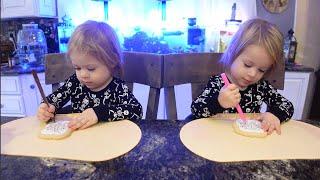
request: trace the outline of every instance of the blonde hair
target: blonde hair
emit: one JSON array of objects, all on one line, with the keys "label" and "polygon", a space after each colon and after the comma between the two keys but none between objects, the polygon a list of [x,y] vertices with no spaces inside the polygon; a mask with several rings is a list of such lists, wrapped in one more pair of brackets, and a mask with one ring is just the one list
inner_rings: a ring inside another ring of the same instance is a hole
[{"label": "blonde hair", "polygon": [[123,73],[122,66],[121,67],[122,61],[122,53],[119,41],[117,36],[115,32],[111,26],[103,22],[98,22],[90,20],[78,26],[73,33],[69,41],[68,46],[67,56],[69,59],[72,52],[78,52],[91,55],[98,60],[104,63],[108,68],[113,76],[121,77]]},{"label": "blonde hair", "polygon": [[227,49],[224,53],[220,60],[226,70],[229,70],[231,66],[234,61],[244,50],[244,49],[250,45],[257,45],[264,48],[267,51],[273,62],[269,72],[275,69],[275,68],[279,63],[283,62],[283,38],[282,34],[275,25],[267,21],[262,19],[257,18],[253,19],[247,21],[241,25],[239,29],[235,34],[232,39]]}]

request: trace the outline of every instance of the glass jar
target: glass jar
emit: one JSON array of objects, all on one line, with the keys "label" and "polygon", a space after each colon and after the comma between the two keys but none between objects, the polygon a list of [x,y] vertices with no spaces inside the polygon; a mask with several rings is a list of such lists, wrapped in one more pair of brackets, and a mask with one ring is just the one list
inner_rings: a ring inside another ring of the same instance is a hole
[{"label": "glass jar", "polygon": [[47,52],[47,46],[46,39],[42,30],[38,28],[38,24],[23,24],[22,26],[22,30],[19,31],[17,37],[17,46],[18,50],[17,54],[21,65],[26,64],[35,64],[39,65],[44,63],[44,57]]}]

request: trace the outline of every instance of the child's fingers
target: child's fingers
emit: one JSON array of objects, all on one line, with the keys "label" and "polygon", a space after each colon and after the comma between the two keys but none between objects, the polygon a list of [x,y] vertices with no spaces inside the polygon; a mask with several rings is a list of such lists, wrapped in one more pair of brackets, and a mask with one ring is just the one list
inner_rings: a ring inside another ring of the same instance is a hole
[{"label": "child's fingers", "polygon": [[88,121],[82,125],[79,129],[80,130],[90,127],[90,126],[94,124],[90,121]]},{"label": "child's fingers", "polygon": [[41,114],[37,114],[37,116],[38,120],[42,121],[46,121],[45,122],[49,120],[50,119],[45,116]]},{"label": "child's fingers", "polygon": [[261,127],[266,133],[269,128],[270,124],[266,121],[262,121],[261,123]]},{"label": "child's fingers", "polygon": [[281,128],[280,123],[278,123],[275,125],[275,129],[278,135],[281,135]]},{"label": "child's fingers", "polygon": [[47,111],[48,110],[48,106],[45,104],[43,103],[39,105],[38,112],[42,113]]},{"label": "child's fingers", "polygon": [[69,124],[69,128],[70,128],[74,130],[79,129],[83,129],[87,127],[81,128],[84,126],[88,123],[88,122],[89,121],[84,118],[76,118],[78,119],[71,120]]},{"label": "child's fingers", "polygon": [[273,124],[272,123],[269,127],[268,131],[267,132],[268,135],[272,134],[272,133],[275,129],[275,125]]},{"label": "child's fingers", "polygon": [[240,99],[241,99],[241,95],[242,94],[238,93],[236,95],[235,93],[235,98]]},{"label": "child's fingers", "polygon": [[54,106],[51,104],[49,104],[49,106],[48,111],[52,113],[56,112],[55,111],[55,106]]},{"label": "child's fingers", "polygon": [[54,117],[54,114],[50,112],[46,111],[42,114],[45,114],[43,115],[49,118],[49,119]]},{"label": "child's fingers", "polygon": [[234,84],[229,84],[227,87],[227,89],[232,90],[230,91],[236,90],[239,88]]},{"label": "child's fingers", "polygon": [[78,120],[77,119],[73,119],[72,121],[71,119],[68,125],[69,128],[73,130],[76,130],[78,127]]}]

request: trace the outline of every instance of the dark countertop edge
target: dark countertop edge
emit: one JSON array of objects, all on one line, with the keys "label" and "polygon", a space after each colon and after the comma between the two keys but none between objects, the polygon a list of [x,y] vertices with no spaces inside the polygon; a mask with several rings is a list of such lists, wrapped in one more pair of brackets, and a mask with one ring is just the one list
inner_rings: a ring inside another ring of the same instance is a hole
[{"label": "dark countertop edge", "polygon": [[311,67],[306,66],[301,64],[286,64],[285,67],[285,71],[288,72],[315,72],[315,69]]},{"label": "dark countertop edge", "polygon": [[299,69],[301,70],[293,69],[289,69],[287,70],[286,68],[285,72],[312,72],[310,73],[314,72],[314,69],[313,68],[309,69],[310,68],[306,69]]},{"label": "dark countertop edge", "polygon": [[1,76],[18,76],[24,74],[31,74],[32,69],[33,70],[37,70],[35,71],[39,73],[45,72],[45,68],[43,67],[39,67],[41,68],[32,68],[22,71],[16,71],[12,70],[12,71],[1,70]]},{"label": "dark countertop edge", "polygon": [[[30,71],[18,72],[11,72],[1,71],[1,76],[18,76],[24,74],[31,74],[31,69]],[[295,70],[297,69],[293,70],[292,69],[288,70],[286,68],[285,72],[313,72],[315,71],[311,68],[312,69],[307,69]],[[45,72],[44,68],[43,70],[35,70],[40,73],[41,72]]]}]

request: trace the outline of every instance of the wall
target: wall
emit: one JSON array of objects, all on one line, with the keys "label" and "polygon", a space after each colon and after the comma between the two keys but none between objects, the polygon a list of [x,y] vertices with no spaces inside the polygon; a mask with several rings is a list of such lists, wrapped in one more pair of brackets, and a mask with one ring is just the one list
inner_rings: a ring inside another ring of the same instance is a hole
[{"label": "wall", "polygon": [[298,40],[298,48],[296,61],[302,64],[315,68],[315,70],[320,70],[320,50],[319,52],[320,46],[320,15],[319,11],[320,5],[320,0],[304,0],[302,1],[297,1],[295,25],[296,36]]},{"label": "wall", "polygon": [[279,14],[274,14],[269,12],[263,7],[262,0],[256,0],[257,8],[257,16],[267,20],[277,25],[284,36],[286,35],[289,29],[294,27],[295,9],[296,0],[289,0],[289,3],[287,9],[283,12]]},{"label": "wall", "polygon": [[314,79],[312,83],[317,83],[316,86],[318,88],[314,88],[314,94],[308,94],[308,98],[314,100],[311,109],[311,117],[309,118],[314,118],[319,117],[319,108],[318,104],[320,103],[320,97],[319,93],[320,85],[320,77],[319,73],[320,67],[320,35],[319,37],[320,31],[320,16],[319,12],[320,2],[319,0],[305,0],[303,1],[297,1],[296,6],[296,13],[295,26],[296,36],[298,40],[298,49],[296,61],[302,64],[315,68],[316,72],[318,69],[318,76],[314,76],[319,80]]}]

